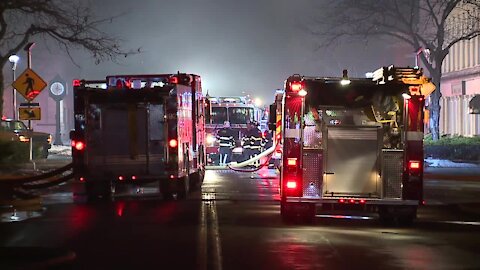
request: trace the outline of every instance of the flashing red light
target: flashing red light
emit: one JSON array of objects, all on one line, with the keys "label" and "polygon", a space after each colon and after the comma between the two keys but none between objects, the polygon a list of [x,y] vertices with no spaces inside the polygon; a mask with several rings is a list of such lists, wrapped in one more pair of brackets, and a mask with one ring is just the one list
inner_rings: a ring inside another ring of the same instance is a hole
[{"label": "flashing red light", "polygon": [[178,143],[176,139],[171,139],[169,142],[169,146],[172,148],[174,148],[178,146]]},{"label": "flashing red light", "polygon": [[287,165],[290,166],[295,166],[293,167],[297,166],[297,158],[288,158],[287,161]]},{"label": "flashing red light", "polygon": [[361,199],[360,202],[362,204],[364,204],[366,201],[363,199]]},{"label": "flashing red light", "polygon": [[344,203],[346,201],[343,199],[339,199],[339,203]]},{"label": "flashing red light", "polygon": [[169,80],[170,83],[173,84],[178,84],[178,81],[179,83],[178,77],[174,76],[175,77],[171,77]]},{"label": "flashing red light", "polygon": [[286,186],[288,189],[296,189],[297,185],[295,181],[287,181]]},{"label": "flashing red light", "polygon": [[84,182],[85,180],[85,178],[83,177],[81,177],[79,178],[80,182]]},{"label": "flashing red light", "polygon": [[170,179],[174,179],[176,177],[174,175],[170,175]]},{"label": "flashing red light", "polygon": [[77,151],[81,151],[85,149],[85,145],[82,141],[78,141],[72,140],[71,144]]},{"label": "flashing red light", "polygon": [[123,83],[121,79],[118,79],[116,82],[116,88],[118,89],[122,89],[123,87]]},{"label": "flashing red light", "polygon": [[137,178],[137,177],[133,175],[132,177],[131,175],[131,178],[134,182]]},{"label": "flashing red light", "polygon": [[417,170],[420,169],[420,161],[409,161],[409,169],[413,170]]},{"label": "flashing red light", "polygon": [[77,87],[81,85],[81,81],[77,79],[76,79],[72,81],[72,85],[75,87]]},{"label": "flashing red light", "polygon": [[298,91],[302,90],[303,87],[301,82],[291,82],[290,85],[291,90],[294,92],[300,92]]},{"label": "flashing red light", "polygon": [[118,176],[118,180],[121,181],[125,180],[124,179],[124,177],[122,176]]},{"label": "flashing red light", "polygon": [[349,202],[351,203],[355,203],[355,200],[354,199],[350,199]]}]

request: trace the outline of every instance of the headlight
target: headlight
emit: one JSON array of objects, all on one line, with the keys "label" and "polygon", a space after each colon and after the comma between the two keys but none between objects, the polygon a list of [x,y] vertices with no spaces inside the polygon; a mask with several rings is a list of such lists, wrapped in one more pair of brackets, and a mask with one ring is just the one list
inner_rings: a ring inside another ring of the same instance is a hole
[{"label": "headlight", "polygon": [[213,146],[213,144],[214,144],[216,140],[215,136],[211,135],[213,134],[208,134],[206,138],[206,142],[208,146]]}]

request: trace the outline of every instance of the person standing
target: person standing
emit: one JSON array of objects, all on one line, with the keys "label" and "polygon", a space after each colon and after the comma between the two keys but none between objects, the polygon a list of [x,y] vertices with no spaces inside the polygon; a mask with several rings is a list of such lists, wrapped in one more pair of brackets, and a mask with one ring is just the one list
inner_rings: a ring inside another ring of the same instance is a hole
[{"label": "person standing", "polygon": [[225,120],[223,128],[218,131],[217,134],[217,138],[219,141],[219,165],[223,166],[227,164],[227,163],[231,161],[232,153],[233,148],[235,144],[234,133],[235,132],[231,129],[230,124],[227,120],[226,122]]},{"label": "person standing", "polygon": [[[256,123],[252,122],[248,122],[247,125],[247,130],[245,134],[244,141],[244,147],[247,151],[247,155],[248,159],[250,159],[260,154],[262,145],[262,136],[261,132],[258,128]],[[259,167],[261,161],[257,160],[253,165],[253,167]]]}]

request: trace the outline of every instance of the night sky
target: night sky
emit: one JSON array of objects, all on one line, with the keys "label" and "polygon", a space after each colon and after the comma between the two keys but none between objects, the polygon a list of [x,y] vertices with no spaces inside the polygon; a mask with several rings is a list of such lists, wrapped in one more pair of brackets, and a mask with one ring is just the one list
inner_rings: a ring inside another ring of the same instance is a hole
[{"label": "night sky", "polygon": [[[127,49],[141,48],[144,53],[119,59],[119,63],[106,62],[96,65],[91,57],[83,51],[77,51],[73,54],[75,61],[79,67],[74,65],[65,54],[59,54],[55,45],[47,45],[43,39],[34,40],[38,43],[33,52],[33,66],[36,71],[48,80],[59,74],[69,82],[74,78],[93,79],[102,79],[111,74],[143,74],[184,72],[200,74],[202,78],[204,92],[209,91],[210,95],[239,95],[243,93],[258,97],[268,103],[273,102],[272,95],[275,89],[282,88],[284,80],[290,75],[296,73],[306,75],[341,76],[342,69],[348,69],[350,76],[364,76],[365,72],[393,63],[400,65],[413,64],[413,53],[385,40],[344,44],[328,49],[317,49],[318,39],[307,32],[304,26],[310,22],[312,16],[320,14],[322,8],[321,1],[307,0],[175,0],[168,1],[152,0],[127,1],[122,0],[92,1],[92,8],[99,17],[107,17],[124,14],[111,23],[103,26],[105,31],[124,40],[123,47]],[[18,70],[24,70],[21,62]]]}]

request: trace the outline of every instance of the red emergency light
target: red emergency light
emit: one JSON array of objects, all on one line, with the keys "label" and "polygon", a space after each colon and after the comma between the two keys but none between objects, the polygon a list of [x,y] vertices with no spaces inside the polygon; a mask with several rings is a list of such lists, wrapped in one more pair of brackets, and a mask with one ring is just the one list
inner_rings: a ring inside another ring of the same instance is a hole
[{"label": "red emergency light", "polygon": [[174,84],[178,84],[179,80],[178,81],[178,77],[174,76],[172,77],[170,77],[169,82],[169,83]]},{"label": "red emergency light", "polygon": [[172,149],[173,148],[177,147],[178,143],[176,139],[172,139],[169,141],[169,145]]},{"label": "red emergency light", "polygon": [[72,85],[75,87],[77,87],[81,85],[81,81],[77,79],[75,79],[74,81],[73,79]]},{"label": "red emergency light", "polygon": [[303,89],[303,84],[300,82],[290,82],[290,89],[294,92],[298,92]]}]

